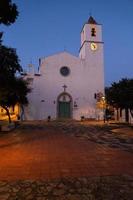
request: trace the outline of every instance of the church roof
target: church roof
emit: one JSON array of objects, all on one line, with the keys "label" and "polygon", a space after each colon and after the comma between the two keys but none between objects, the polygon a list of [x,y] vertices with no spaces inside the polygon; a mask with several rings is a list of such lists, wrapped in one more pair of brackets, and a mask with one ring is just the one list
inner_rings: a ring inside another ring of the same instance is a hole
[{"label": "church roof", "polygon": [[88,24],[98,24],[92,16],[90,16],[88,20]]},{"label": "church roof", "polygon": [[[70,58],[76,59],[78,62],[79,59],[80,58],[66,51],[61,51],[63,52],[59,52],[55,54],[47,56],[48,57],[42,58],[40,59],[46,59],[44,60],[54,58],[56,57],[57,59],[57,56],[61,58],[62,57],[66,57],[66,56]],[[63,61],[63,58],[62,59]]]}]

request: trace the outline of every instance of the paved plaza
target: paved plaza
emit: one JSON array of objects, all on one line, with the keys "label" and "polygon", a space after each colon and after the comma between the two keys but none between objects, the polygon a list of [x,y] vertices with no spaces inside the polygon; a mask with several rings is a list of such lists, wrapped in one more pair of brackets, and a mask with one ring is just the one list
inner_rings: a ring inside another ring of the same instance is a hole
[{"label": "paved plaza", "polygon": [[[111,182],[115,185],[121,181],[120,177],[128,177],[121,180],[125,180],[122,185],[130,178],[129,184],[125,185],[124,187],[128,186],[128,190],[130,189],[128,196],[122,199],[128,199],[133,189],[133,150],[132,152],[133,134],[132,130],[123,133],[124,128],[120,126],[120,133],[117,126],[107,125],[96,125],[82,122],[36,122],[32,123],[26,122],[15,130],[9,133],[0,133],[0,185],[4,189],[0,189],[0,200],[11,199],[15,200],[24,199],[60,199],[80,199],[81,188],[85,189],[82,195],[82,199],[96,199],[88,196],[87,189],[88,186],[83,187],[85,181],[87,185],[89,180],[93,180],[95,184],[102,179],[98,177],[104,177],[104,183],[110,182],[108,177],[112,177]],[[56,192],[55,197],[48,196],[48,187],[43,183],[47,189],[47,192],[42,192],[40,196],[34,197],[29,192],[27,198],[20,194],[20,185],[30,185],[31,183],[42,185],[42,181],[49,182],[52,184],[51,188],[61,184],[63,186],[56,187]],[[67,191],[65,181],[70,184],[78,188],[79,194],[77,191],[75,195],[79,195],[78,197],[70,197],[73,193],[71,191],[69,197],[65,197],[64,192]],[[6,190],[10,188],[13,185],[11,183],[17,184],[18,188],[11,194],[16,194],[18,190],[19,197],[14,196],[10,196]],[[122,191],[127,191],[127,189],[123,189]],[[114,128],[114,132],[110,131]],[[65,180],[62,184],[61,180]],[[92,179],[96,177],[99,179]],[[21,181],[18,184],[17,181]],[[3,192],[5,187],[5,192]]]}]

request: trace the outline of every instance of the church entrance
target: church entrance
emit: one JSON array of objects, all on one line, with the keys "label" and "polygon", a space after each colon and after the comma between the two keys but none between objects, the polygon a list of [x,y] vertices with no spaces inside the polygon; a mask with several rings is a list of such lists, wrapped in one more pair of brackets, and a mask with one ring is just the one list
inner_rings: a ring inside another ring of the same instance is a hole
[{"label": "church entrance", "polygon": [[59,102],[59,118],[70,118],[70,102]]},{"label": "church entrance", "polygon": [[60,94],[58,98],[58,109],[57,107],[58,113],[58,118],[71,118],[72,116],[72,99],[70,95],[64,92],[65,93]]}]

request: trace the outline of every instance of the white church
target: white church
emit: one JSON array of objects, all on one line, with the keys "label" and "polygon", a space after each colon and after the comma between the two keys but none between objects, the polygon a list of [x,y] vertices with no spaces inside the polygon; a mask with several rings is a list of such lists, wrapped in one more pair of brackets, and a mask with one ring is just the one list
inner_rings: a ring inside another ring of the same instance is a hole
[{"label": "white church", "polygon": [[63,118],[80,120],[81,118],[92,119],[98,119],[103,118],[103,109],[97,107],[97,103],[96,94],[104,94],[104,58],[103,54],[104,44],[102,40],[102,25],[97,23],[94,18],[91,15],[89,19],[84,25],[81,31],[81,44],[78,57],[71,54],[65,51],[46,57],[39,59],[39,64],[38,73],[28,73],[23,77],[30,81],[30,85],[32,89],[28,96],[29,104],[25,107],[24,112],[24,119],[29,120],[42,120],[47,119],[49,115],[53,119]]}]

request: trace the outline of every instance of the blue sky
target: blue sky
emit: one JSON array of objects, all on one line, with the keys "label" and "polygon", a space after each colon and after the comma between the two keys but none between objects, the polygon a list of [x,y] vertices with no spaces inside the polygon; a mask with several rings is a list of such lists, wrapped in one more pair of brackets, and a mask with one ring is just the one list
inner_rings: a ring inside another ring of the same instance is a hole
[{"label": "blue sky", "polygon": [[90,13],[95,18],[97,22],[103,25],[104,56],[105,70],[105,86],[110,85],[113,81],[117,81],[124,77],[133,78],[133,5],[133,0],[60,0],[13,0],[17,5],[20,13],[16,23],[8,27],[1,25],[0,30],[4,31],[3,43],[9,46],[16,48],[23,68],[26,68],[30,61],[37,69],[38,65],[38,59],[64,50],[64,47],[69,52],[77,56],[80,48],[80,32],[84,23],[88,20]]}]

